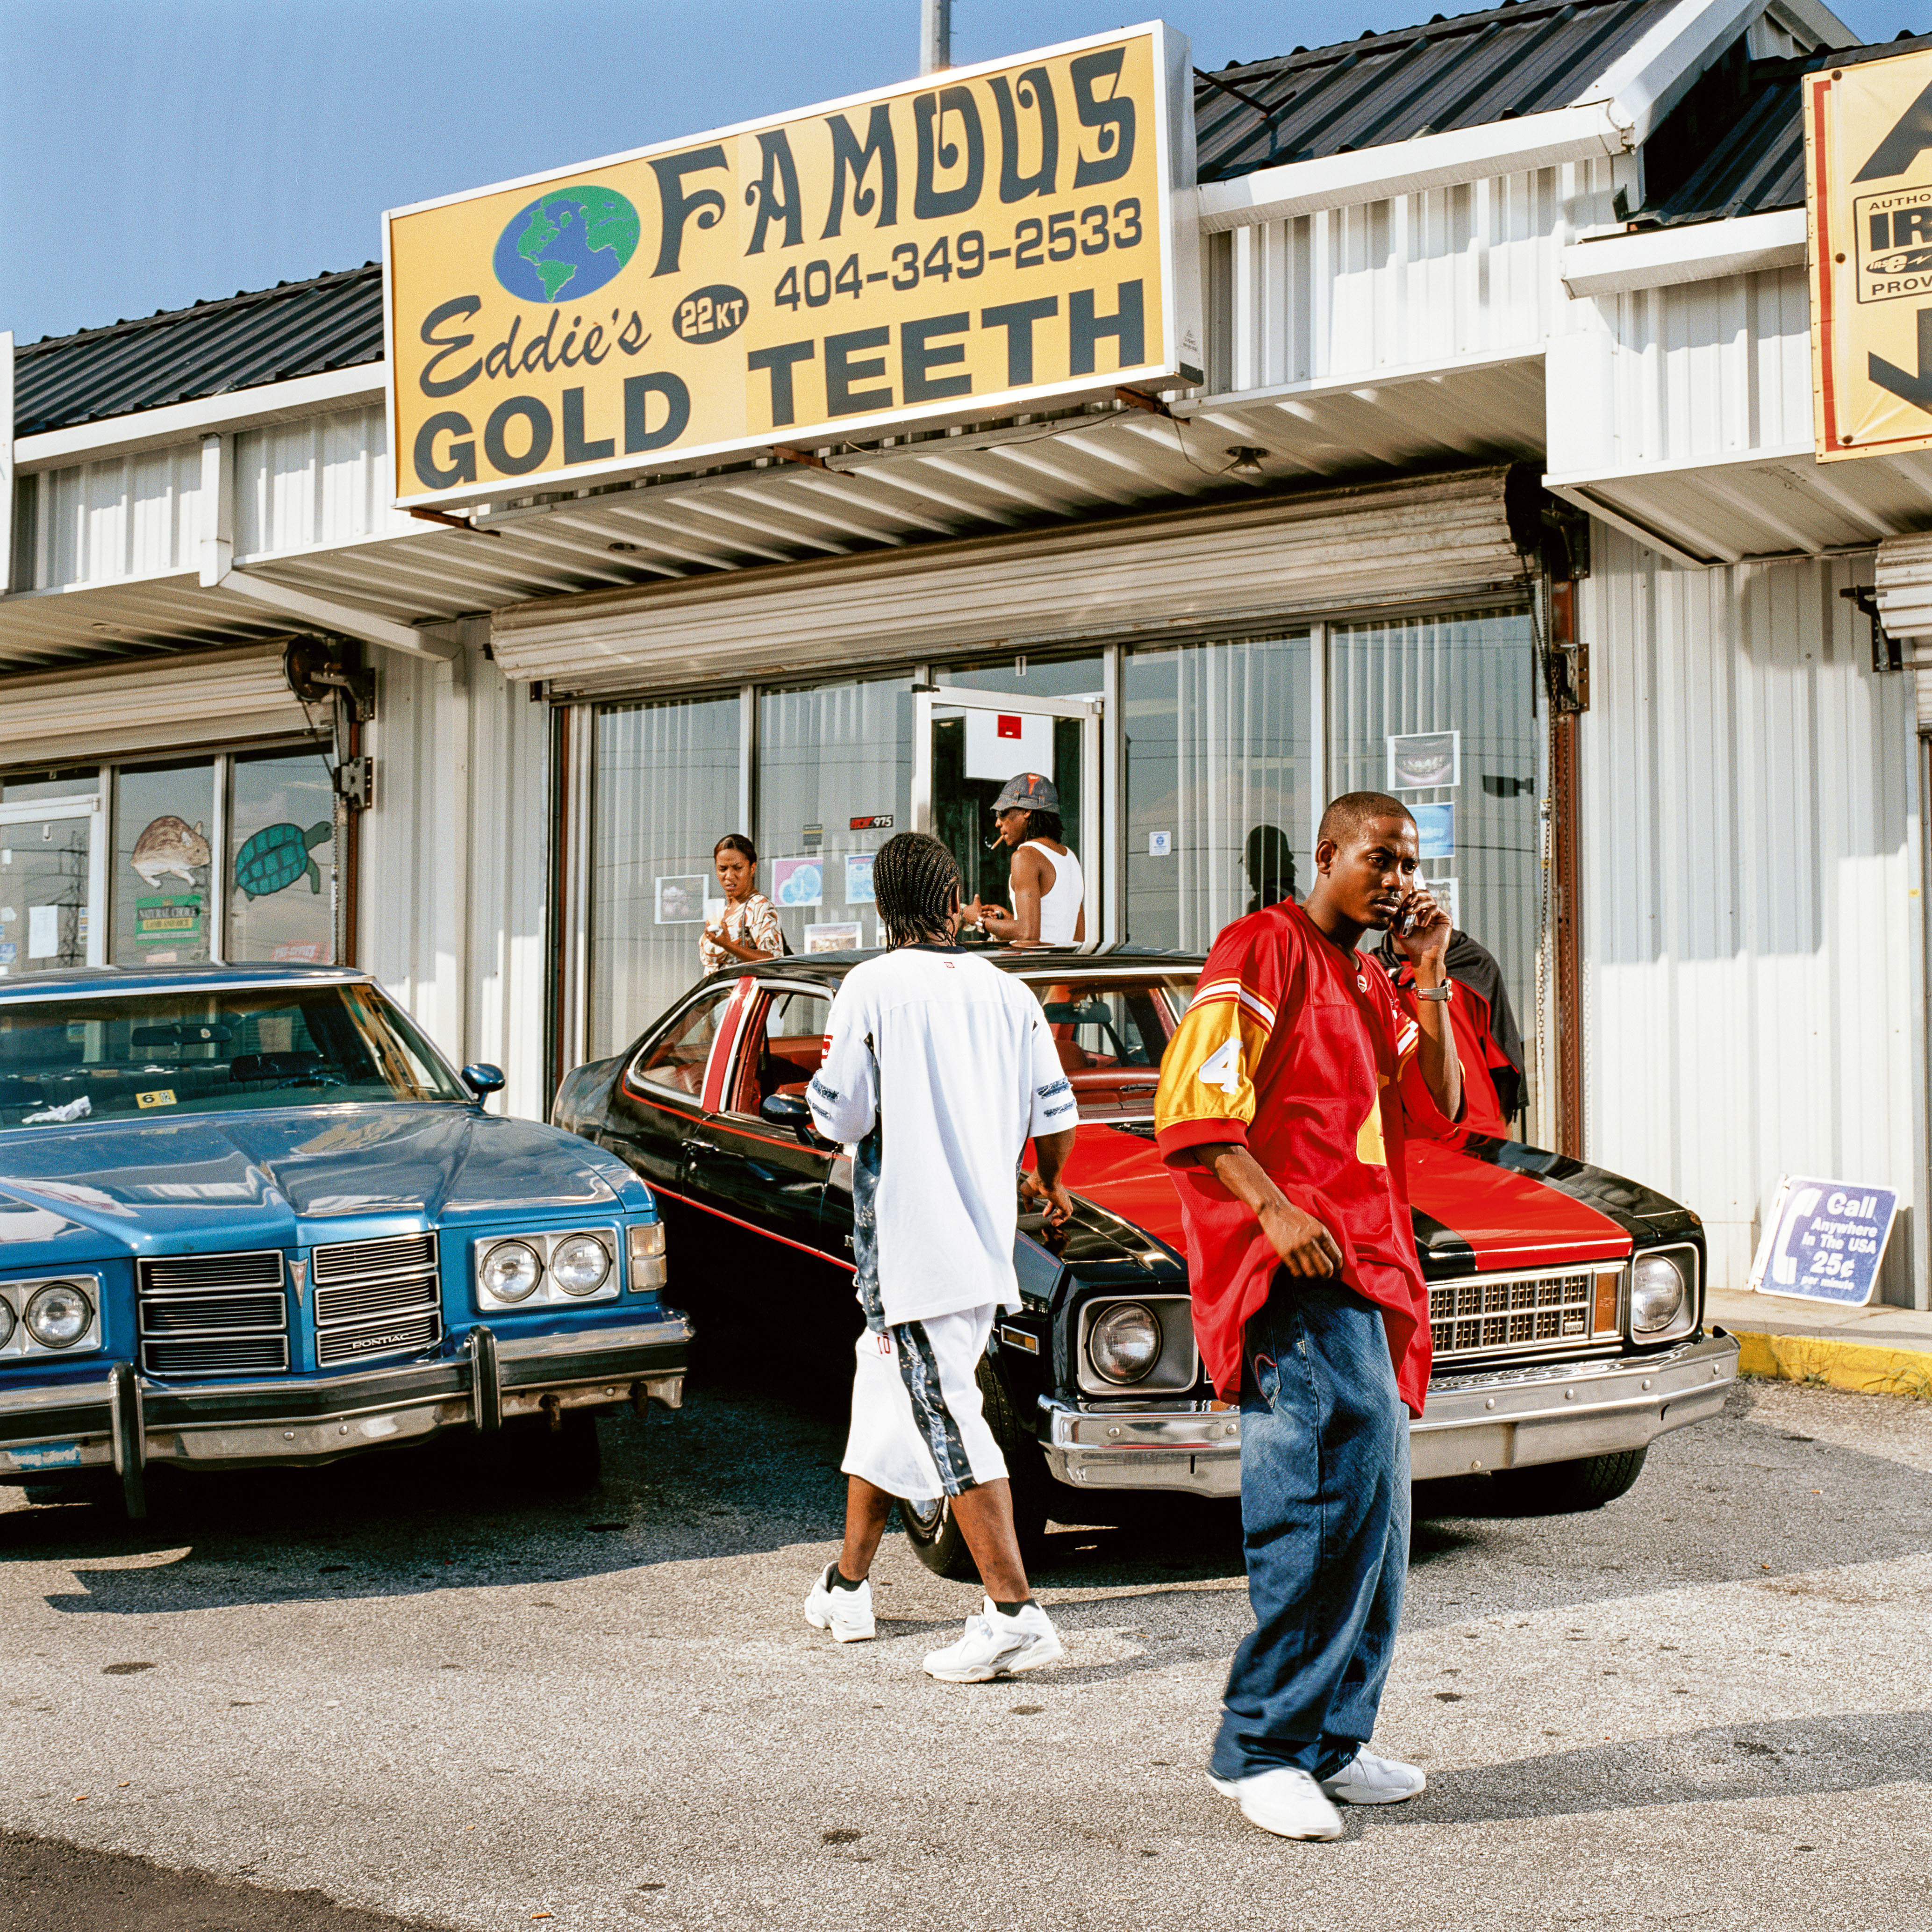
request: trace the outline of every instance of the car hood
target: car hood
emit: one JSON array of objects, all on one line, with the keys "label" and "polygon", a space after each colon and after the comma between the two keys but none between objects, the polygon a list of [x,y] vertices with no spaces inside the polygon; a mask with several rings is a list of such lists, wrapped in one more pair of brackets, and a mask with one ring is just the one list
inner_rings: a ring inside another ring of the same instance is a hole
[{"label": "car hood", "polygon": [[[1690,1233],[1699,1223],[1689,1211],[1646,1186],[1580,1162],[1510,1142],[1466,1134],[1450,1141],[1411,1141],[1406,1164],[1417,1240],[1426,1276],[1437,1280],[1474,1273],[1551,1268],[1626,1257],[1636,1243]],[[1179,1199],[1154,1144],[1152,1128],[1144,1123],[1083,1124],[1065,1178],[1071,1190],[1180,1253],[1185,1245]]]},{"label": "car hood", "polygon": [[351,1217],[396,1228],[490,1220],[511,1211],[544,1216],[643,1206],[646,1192],[619,1161],[588,1143],[548,1126],[454,1106],[382,1104],[179,1117],[166,1122],[101,1123],[0,1137],[0,1268],[68,1265],[107,1254],[236,1243],[289,1246],[315,1235],[304,1223],[328,1223],[324,1238],[351,1238],[340,1224]]}]

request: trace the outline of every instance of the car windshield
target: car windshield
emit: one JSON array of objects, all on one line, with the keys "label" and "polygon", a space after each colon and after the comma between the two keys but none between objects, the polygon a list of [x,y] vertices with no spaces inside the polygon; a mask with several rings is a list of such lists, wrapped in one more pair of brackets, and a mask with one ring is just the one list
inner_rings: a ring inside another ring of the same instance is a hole
[{"label": "car windshield", "polygon": [[368,1102],[468,1102],[471,1100],[406,1018],[376,988],[366,984],[326,982],[230,988],[178,987],[147,992],[87,993],[69,998],[0,1000],[0,1130],[34,1129],[108,1117],[158,1120],[182,1114]]},{"label": "car windshield", "polygon": [[1162,1057],[1195,987],[1196,975],[1156,973],[1030,979],[1028,984],[1039,998],[1084,1120],[1104,1120],[1150,1117]]}]

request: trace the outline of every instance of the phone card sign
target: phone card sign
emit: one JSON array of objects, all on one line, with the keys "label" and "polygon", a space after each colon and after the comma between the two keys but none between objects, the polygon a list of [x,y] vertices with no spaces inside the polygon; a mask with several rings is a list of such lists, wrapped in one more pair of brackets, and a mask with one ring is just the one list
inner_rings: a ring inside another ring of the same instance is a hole
[{"label": "phone card sign", "polygon": [[1871,1300],[1898,1199],[1898,1191],[1852,1183],[1789,1176],[1783,1181],[1754,1262],[1749,1286],[1766,1293],[1861,1306]]}]

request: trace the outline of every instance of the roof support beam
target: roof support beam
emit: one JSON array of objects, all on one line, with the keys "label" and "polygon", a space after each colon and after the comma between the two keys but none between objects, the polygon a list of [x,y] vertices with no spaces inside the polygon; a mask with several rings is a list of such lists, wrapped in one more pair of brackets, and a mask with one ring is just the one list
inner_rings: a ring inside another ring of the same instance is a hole
[{"label": "roof support beam", "polygon": [[418,630],[358,607],[350,606],[234,568],[234,491],[232,438],[212,434],[202,439],[203,500],[209,507],[208,527],[201,539],[200,581],[203,587],[248,599],[326,630],[418,658],[445,663],[462,656],[459,644],[430,639]]}]

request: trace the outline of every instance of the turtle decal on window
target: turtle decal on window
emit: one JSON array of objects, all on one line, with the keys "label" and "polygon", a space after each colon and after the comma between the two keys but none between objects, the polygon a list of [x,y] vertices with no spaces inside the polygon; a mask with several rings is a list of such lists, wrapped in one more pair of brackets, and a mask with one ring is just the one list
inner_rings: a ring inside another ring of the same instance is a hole
[{"label": "turtle decal on window", "polygon": [[271,825],[253,834],[242,846],[234,861],[235,885],[250,900],[284,891],[306,875],[311,892],[320,892],[320,870],[310,854],[314,848],[333,838],[333,826],[324,820],[305,829],[288,821]]}]

